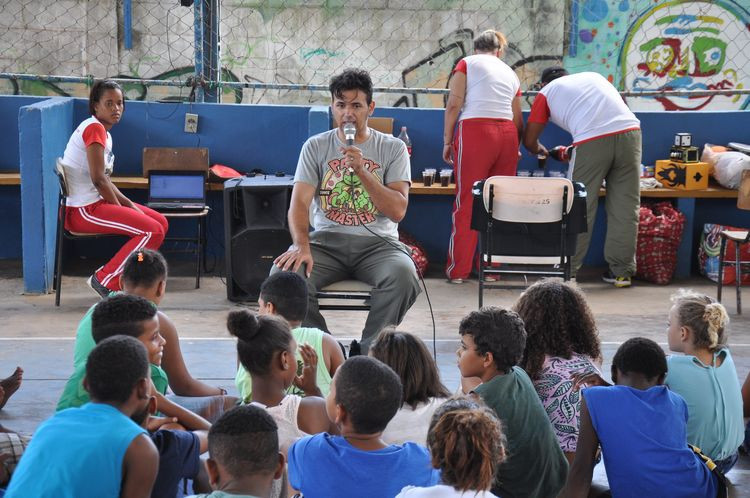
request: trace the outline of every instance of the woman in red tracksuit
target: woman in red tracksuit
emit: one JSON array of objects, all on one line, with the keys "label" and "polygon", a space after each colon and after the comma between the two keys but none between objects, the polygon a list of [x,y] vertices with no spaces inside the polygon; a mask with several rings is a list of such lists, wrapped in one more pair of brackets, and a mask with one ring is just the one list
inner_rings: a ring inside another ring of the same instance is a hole
[{"label": "woman in red tracksuit", "polygon": [[72,134],[66,147],[62,161],[64,167],[68,192],[66,203],[65,228],[72,232],[85,233],[118,234],[130,237],[129,241],[118,251],[110,261],[96,271],[87,281],[90,287],[102,297],[120,289],[119,278],[128,255],[143,248],[158,249],[162,243],[168,228],[168,222],[164,216],[146,207],[133,202],[120,192],[110,179],[113,167],[112,139],[109,130],[120,121],[124,108],[124,99],[122,89],[116,82],[109,80],[99,80],[94,83],[90,92],[89,101],[90,118],[83,121]]},{"label": "woman in red tracksuit", "polygon": [[472,187],[475,182],[496,175],[515,175],[519,152],[519,140],[523,130],[520,97],[520,80],[509,66],[500,60],[507,43],[503,34],[489,29],[474,39],[474,55],[468,56],[459,61],[451,77],[449,85],[450,93],[445,111],[443,159],[454,166],[457,190],[452,217],[452,227],[446,265],[446,275],[452,283],[462,283],[470,274],[473,265],[478,235],[470,229],[472,205]]}]

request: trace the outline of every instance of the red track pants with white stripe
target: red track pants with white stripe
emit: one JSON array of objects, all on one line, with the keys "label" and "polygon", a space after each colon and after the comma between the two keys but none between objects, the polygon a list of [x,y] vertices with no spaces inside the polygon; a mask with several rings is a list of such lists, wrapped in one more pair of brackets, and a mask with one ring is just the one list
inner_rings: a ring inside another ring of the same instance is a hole
[{"label": "red track pants with white stripe", "polygon": [[466,279],[469,275],[474,264],[478,233],[470,229],[473,198],[471,191],[474,183],[492,176],[501,175],[515,176],[518,159],[518,131],[513,121],[505,120],[474,118],[460,121],[453,142],[454,167],[457,189],[452,216],[453,227],[450,238],[446,266],[446,274],[449,279]]},{"label": "red track pants with white stripe", "polygon": [[161,246],[168,228],[168,221],[163,215],[147,207],[136,204],[143,214],[131,208],[108,203],[102,199],[91,204],[80,207],[67,207],[65,227],[70,231],[80,233],[117,234],[131,237],[129,241],[118,251],[110,261],[100,268],[95,273],[97,280],[110,290],[115,291],[120,290],[119,277],[121,273],[126,259],[131,253],[144,248],[156,250]]}]

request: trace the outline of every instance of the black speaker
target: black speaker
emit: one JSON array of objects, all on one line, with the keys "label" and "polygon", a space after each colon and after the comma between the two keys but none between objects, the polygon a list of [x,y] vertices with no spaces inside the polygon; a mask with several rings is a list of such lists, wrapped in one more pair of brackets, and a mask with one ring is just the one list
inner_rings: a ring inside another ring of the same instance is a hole
[{"label": "black speaker", "polygon": [[232,301],[254,301],[258,299],[260,286],[268,275],[275,258],[287,250],[292,241],[288,230],[287,217],[294,177],[287,175],[279,176],[263,175],[227,180],[224,185],[224,206],[227,298]]}]

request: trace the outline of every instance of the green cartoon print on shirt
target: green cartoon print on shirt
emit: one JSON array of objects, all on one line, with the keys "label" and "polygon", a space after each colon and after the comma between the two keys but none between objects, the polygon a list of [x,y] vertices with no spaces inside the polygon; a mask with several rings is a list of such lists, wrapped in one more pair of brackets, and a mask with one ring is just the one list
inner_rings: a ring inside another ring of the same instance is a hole
[{"label": "green cartoon print on shirt", "polygon": [[[324,175],[319,194],[321,208],[325,214],[326,218],[339,224],[349,226],[370,224],[376,220],[377,211],[368,193],[364,187],[359,176],[349,171],[344,167],[340,158],[328,162],[328,169]],[[382,183],[382,179],[378,173],[382,170],[380,165],[369,159],[363,159],[365,167]]]}]

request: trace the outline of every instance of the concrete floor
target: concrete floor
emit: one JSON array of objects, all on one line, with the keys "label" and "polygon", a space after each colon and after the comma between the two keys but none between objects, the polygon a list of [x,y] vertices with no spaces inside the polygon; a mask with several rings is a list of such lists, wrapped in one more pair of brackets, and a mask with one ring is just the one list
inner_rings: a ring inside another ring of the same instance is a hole
[{"label": "concrete floor", "polygon": [[[85,284],[86,268],[74,269],[63,278],[61,307],[54,307],[54,295],[24,296],[20,261],[0,261],[0,375],[8,375],[17,364],[25,369],[23,385],[0,413],[0,423],[12,429],[30,433],[43,420],[51,415],[62,387],[72,369],[72,348],[77,322],[98,297]],[[234,392],[233,382],[235,370],[234,341],[229,338],[225,325],[226,313],[236,306],[255,306],[227,301],[225,284],[219,276],[205,276],[201,282],[201,289],[195,290],[190,265],[176,264],[171,267],[167,294],[160,308],[176,323],[188,367],[193,375]],[[670,295],[680,287],[686,287],[715,296],[715,284],[703,278],[680,279],[668,286],[659,286],[636,281],[631,289],[617,289],[598,280],[602,269],[584,269],[579,275],[578,285],[584,290],[597,320],[605,358],[604,373],[608,372],[615,350],[625,339],[639,335],[651,338],[666,348],[666,325]],[[436,271],[426,279],[427,293],[423,292],[399,328],[416,334],[431,345],[433,330],[427,295],[434,313],[436,347],[439,367],[445,384],[453,391],[460,383],[454,353],[458,343],[457,325],[463,316],[477,307],[477,283],[471,281],[462,285],[449,284]],[[750,289],[746,291],[747,310],[744,315],[736,315],[733,289],[726,289],[725,300],[731,319],[729,339],[741,383],[750,370]],[[324,313],[335,337],[345,344],[359,336],[366,315],[361,312],[328,311]],[[728,475],[734,486],[731,496],[750,496],[750,457],[742,456],[737,466]],[[485,295],[485,305],[511,306],[520,294],[520,290],[488,290]],[[595,482],[606,483],[606,477],[601,463],[595,471]],[[84,267],[94,267],[93,263],[83,263]]]}]

